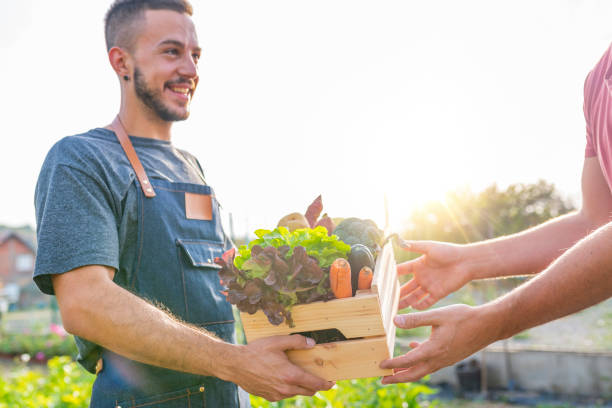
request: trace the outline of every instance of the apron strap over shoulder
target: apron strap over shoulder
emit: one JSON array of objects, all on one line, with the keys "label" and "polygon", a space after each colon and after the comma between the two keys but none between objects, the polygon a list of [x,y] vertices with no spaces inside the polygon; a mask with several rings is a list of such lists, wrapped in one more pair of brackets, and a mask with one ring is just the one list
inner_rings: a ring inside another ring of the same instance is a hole
[{"label": "apron strap over shoulder", "polygon": [[156,196],[153,187],[150,182],[133,146],[124,128],[118,115],[117,115],[110,126],[114,131],[139,181],[144,194],[148,199]]}]

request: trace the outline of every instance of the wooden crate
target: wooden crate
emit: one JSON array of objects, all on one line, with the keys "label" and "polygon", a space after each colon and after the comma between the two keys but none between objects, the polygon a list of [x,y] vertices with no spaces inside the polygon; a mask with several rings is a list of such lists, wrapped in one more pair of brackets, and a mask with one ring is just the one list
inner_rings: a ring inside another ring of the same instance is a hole
[{"label": "wooden crate", "polygon": [[327,329],[338,329],[348,340],[321,344],[307,350],[293,350],[287,352],[289,359],[297,365],[312,373],[330,381],[390,375],[392,370],[379,368],[380,362],[393,356],[395,336],[395,327],[393,320],[398,306],[399,288],[392,244],[388,243],[380,252],[375,268],[371,290],[358,291],[354,297],[294,306],[291,311],[295,326],[290,327],[284,323],[278,326],[271,325],[264,313],[260,311],[252,315],[241,313],[241,318],[247,341],[253,341],[264,337]]}]

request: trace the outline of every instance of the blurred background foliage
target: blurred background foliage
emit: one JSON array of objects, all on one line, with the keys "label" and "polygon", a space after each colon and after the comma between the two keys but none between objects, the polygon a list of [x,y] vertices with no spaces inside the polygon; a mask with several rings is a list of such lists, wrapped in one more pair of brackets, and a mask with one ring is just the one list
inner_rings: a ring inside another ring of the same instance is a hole
[{"label": "blurred background foliage", "polygon": [[[576,210],[574,203],[569,198],[563,197],[553,184],[543,180],[530,184],[513,184],[504,189],[499,188],[496,184],[491,185],[478,193],[466,188],[454,190],[446,194],[444,200],[429,202],[411,212],[400,235],[407,240],[432,240],[463,244],[467,244],[516,233],[538,225],[550,219]],[[510,290],[525,281],[528,277],[514,277],[510,278],[470,282],[465,287],[438,303],[438,306],[453,303],[480,304],[493,299]],[[395,254],[398,263],[417,258],[419,254],[408,252],[396,247]],[[402,282],[408,280],[410,276],[400,277]]]},{"label": "blurred background foliage", "polygon": [[[574,204],[568,199],[562,197],[553,184],[541,180],[534,184],[513,184],[503,190],[494,184],[480,192],[474,193],[469,188],[450,191],[443,201],[433,201],[413,210],[407,220],[406,227],[400,234],[404,239],[442,241],[462,244],[476,242],[519,232],[553,218],[575,210]],[[397,261],[402,261],[412,258],[406,252],[397,250]]]}]

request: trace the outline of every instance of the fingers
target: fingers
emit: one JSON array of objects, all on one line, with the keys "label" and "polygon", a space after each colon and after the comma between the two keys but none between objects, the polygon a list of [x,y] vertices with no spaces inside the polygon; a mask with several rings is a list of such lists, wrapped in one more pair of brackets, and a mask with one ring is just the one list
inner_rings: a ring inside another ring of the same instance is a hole
[{"label": "fingers", "polygon": [[424,310],[432,306],[437,300],[433,295],[429,294],[428,295],[428,296],[422,299],[417,303],[414,305],[412,305],[412,307],[418,310]]},{"label": "fingers", "polygon": [[403,382],[411,382],[416,381],[422,378],[426,375],[436,370],[431,368],[430,364],[424,363],[413,367],[399,371],[395,373],[391,376],[384,376],[381,382],[384,384],[391,384]]},{"label": "fingers", "polygon": [[327,384],[325,388],[310,389],[306,387],[301,384],[291,384],[287,383],[286,385],[280,387],[275,391],[267,395],[261,395],[265,398],[270,401],[278,401],[284,399],[293,397],[297,395],[309,396],[311,397],[319,391],[326,391],[332,388],[335,384],[335,382],[326,381]]},{"label": "fingers", "polygon": [[297,335],[275,336],[269,338],[273,343],[274,347],[283,350],[291,350],[306,349],[311,348],[315,346],[315,341],[311,338],[295,334]]},{"label": "fingers", "polygon": [[423,256],[417,258],[397,265],[397,274],[400,275],[413,274],[415,270],[415,266],[416,267],[424,260]]},{"label": "fingers", "polygon": [[[387,382],[385,383],[390,383],[396,379],[399,378],[397,375],[402,372],[410,369],[408,368],[395,368],[394,370],[393,368],[394,374],[392,375],[383,377],[383,382],[384,384],[386,380]],[[413,341],[409,343],[409,348],[414,349],[420,346],[420,342]]]},{"label": "fingers", "polygon": [[418,282],[413,278],[414,279],[411,279],[403,285],[401,286],[400,291],[400,298],[405,296],[409,294],[418,288],[419,286]]},{"label": "fingers", "polygon": [[332,388],[336,383],[328,381],[307,372],[297,366],[287,363],[287,366],[278,370],[277,375],[277,384],[274,388],[274,400],[289,398],[298,395],[312,396],[319,391],[326,391]]},{"label": "fingers", "polygon": [[280,387],[276,390],[260,395],[267,400],[272,402],[279,401],[284,399],[293,397],[297,395],[313,396],[317,391],[304,388],[299,386],[287,385]]},{"label": "fingers", "polygon": [[[287,383],[307,389],[316,391],[329,389],[335,384],[309,373],[296,366],[292,366],[296,369],[292,370],[286,379]],[[275,336],[264,339],[271,342],[271,348],[284,351],[289,350],[309,349],[315,346],[315,341],[311,338],[295,334],[297,335]]]},{"label": "fingers", "polygon": [[284,399],[293,397],[297,395],[312,396],[318,391],[316,390],[312,390],[308,389],[298,386],[290,386],[285,390],[283,391],[283,395],[281,399]]},{"label": "fingers", "polygon": [[402,299],[401,299],[398,304],[398,311],[408,307],[412,305],[408,302]]},{"label": "fingers", "polygon": [[402,356],[385,360],[380,363],[380,367],[384,369],[392,368],[395,369],[408,369],[419,364],[423,363],[436,356],[436,346],[432,344],[432,342],[428,340]]},{"label": "fingers", "polygon": [[401,299],[398,306],[398,309],[402,309],[408,306],[412,306],[417,304],[420,300],[427,296],[428,293],[424,291],[421,287],[418,287],[406,296]]},{"label": "fingers", "polygon": [[401,246],[401,248],[411,252],[415,252],[425,254],[431,249],[432,245],[432,241],[412,241],[404,240]]},{"label": "fingers", "polygon": [[439,325],[441,317],[440,314],[442,310],[434,310],[430,311],[406,314],[401,314],[394,317],[394,322],[397,327],[405,329],[409,329],[421,326],[435,326]]},{"label": "fingers", "polygon": [[411,260],[397,265],[397,274],[400,275],[412,274],[413,272],[413,265],[416,260]]},{"label": "fingers", "polygon": [[290,381],[291,384],[316,392],[319,391],[324,391],[328,390],[334,386],[334,382],[327,381],[321,378],[300,369],[301,373]]}]

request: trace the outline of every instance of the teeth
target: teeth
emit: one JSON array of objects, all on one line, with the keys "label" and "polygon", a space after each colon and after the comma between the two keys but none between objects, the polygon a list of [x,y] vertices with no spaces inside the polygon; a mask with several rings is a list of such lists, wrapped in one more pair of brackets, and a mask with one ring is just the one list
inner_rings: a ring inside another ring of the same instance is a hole
[{"label": "teeth", "polygon": [[185,95],[189,93],[189,89],[187,88],[171,88],[171,90],[175,92],[184,94]]}]

